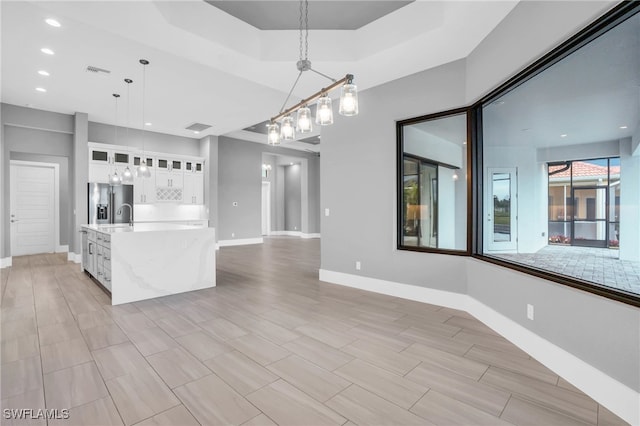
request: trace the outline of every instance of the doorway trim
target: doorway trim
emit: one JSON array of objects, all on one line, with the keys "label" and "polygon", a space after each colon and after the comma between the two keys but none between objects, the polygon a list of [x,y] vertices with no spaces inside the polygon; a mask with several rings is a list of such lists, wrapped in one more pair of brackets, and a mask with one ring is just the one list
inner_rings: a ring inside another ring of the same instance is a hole
[{"label": "doorway trim", "polygon": [[[264,215],[266,214],[266,229],[261,229],[262,235],[271,235],[271,181],[262,181],[261,192],[261,196],[262,200],[261,205],[261,221],[264,221],[265,219]],[[264,190],[266,186],[267,189],[266,206],[264,205],[265,201],[265,197],[262,196]],[[266,231],[266,233],[263,232]]]},{"label": "doorway trim", "polygon": [[[52,168],[54,172],[54,204],[53,208],[54,220],[54,239],[53,244],[54,252],[59,253],[68,251],[68,246],[60,246],[60,207],[59,168],[59,164],[53,163],[31,161],[15,160],[10,160],[10,168],[24,166],[47,168]],[[11,213],[13,199],[12,195],[14,182],[11,177],[12,175],[10,172],[9,193],[10,204],[9,209]],[[9,230],[11,257],[13,257],[13,237],[10,224],[9,225]]]},{"label": "doorway trim", "polygon": [[[484,246],[486,251],[494,253],[513,253],[518,251],[518,178],[517,167],[488,167],[486,175],[486,186],[489,190],[486,195],[487,200],[483,203],[484,207],[484,219],[487,225],[486,226]],[[502,242],[494,240],[495,226],[495,220],[493,209],[494,204],[493,197],[493,174],[505,174],[509,175],[510,185],[510,209],[509,222],[510,240]]]}]

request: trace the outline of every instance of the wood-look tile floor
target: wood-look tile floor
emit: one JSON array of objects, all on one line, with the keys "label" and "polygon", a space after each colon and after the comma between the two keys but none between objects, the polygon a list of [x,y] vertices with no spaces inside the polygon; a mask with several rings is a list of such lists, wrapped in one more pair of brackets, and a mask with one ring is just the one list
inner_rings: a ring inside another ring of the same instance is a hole
[{"label": "wood-look tile floor", "polygon": [[[217,255],[217,288],[112,307],[108,296],[62,255],[40,255],[13,258],[13,267],[1,270],[2,299],[1,408],[70,409],[69,420],[49,420],[49,425],[212,425],[216,424],[279,425],[433,425],[610,425],[624,422],[474,318],[463,312],[319,282],[319,241],[284,237],[267,239],[263,245],[223,247]],[[2,418],[2,424],[47,424],[46,420],[15,421]]]}]

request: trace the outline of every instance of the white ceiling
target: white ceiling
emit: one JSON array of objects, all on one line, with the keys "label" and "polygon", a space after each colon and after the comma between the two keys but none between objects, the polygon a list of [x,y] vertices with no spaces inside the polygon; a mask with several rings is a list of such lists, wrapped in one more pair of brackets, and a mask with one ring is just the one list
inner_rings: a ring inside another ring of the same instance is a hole
[{"label": "white ceiling", "polygon": [[[126,124],[126,89],[123,78],[131,78],[130,122],[132,127],[142,127],[142,67],[137,61],[144,57],[152,63],[147,67],[146,121],[153,123],[152,130],[175,135],[197,137],[226,134],[251,140],[242,129],[277,114],[297,74],[298,31],[262,31],[202,1],[22,1],[0,2],[2,17],[2,102],[65,113],[87,112],[91,121],[113,124],[115,120],[112,93],[122,93],[118,124]],[[518,1],[434,1],[418,0],[396,10],[356,30],[336,30],[310,31],[308,52],[314,68],[337,78],[353,72],[360,90],[467,56],[512,9]],[[304,73],[290,104],[326,86],[327,80],[313,73]],[[196,136],[183,128],[194,122],[210,124],[211,128]],[[88,64],[110,70],[110,75],[96,75],[84,71]],[[50,17],[60,20],[62,28],[53,28],[43,22]],[[45,45],[57,53],[50,57],[39,52]],[[45,78],[36,73],[44,68],[52,74]],[[36,87],[46,87],[47,93],[35,92]],[[308,149],[311,145],[301,143],[299,149]]]}]

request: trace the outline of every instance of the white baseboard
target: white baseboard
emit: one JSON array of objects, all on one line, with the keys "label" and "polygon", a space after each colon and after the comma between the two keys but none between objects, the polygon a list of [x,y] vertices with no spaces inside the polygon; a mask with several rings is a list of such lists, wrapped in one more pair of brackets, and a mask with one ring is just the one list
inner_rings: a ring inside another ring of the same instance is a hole
[{"label": "white baseboard", "polygon": [[57,247],[56,245],[55,253],[61,253],[68,252],[69,250],[69,246],[67,245],[58,245]]},{"label": "white baseboard", "polygon": [[81,263],[82,259],[82,256],[83,255],[72,252],[68,252],[68,256],[67,257],[68,261],[70,261],[76,263]]},{"label": "white baseboard", "polygon": [[223,240],[219,240],[218,242],[218,246],[220,247],[231,246],[244,245],[257,244],[261,244],[264,242],[263,238],[250,238],[248,239],[243,239]]},{"label": "white baseboard", "polygon": [[640,424],[640,393],[623,384],[572,354],[541,337],[533,332],[467,295],[421,287],[344,273],[320,269],[319,278],[323,281],[411,300],[433,304],[466,311],[510,341],[602,405],[632,425]]},{"label": "white baseboard", "polygon": [[12,266],[12,257],[9,257],[5,258],[0,258],[0,269],[10,267]]},{"label": "white baseboard", "polygon": [[304,239],[315,238],[320,238],[321,234],[319,233],[303,233],[300,231],[273,231],[268,235],[273,236],[292,236],[299,237]]},{"label": "white baseboard", "polygon": [[446,307],[465,310],[468,304],[469,296],[463,294],[450,292],[394,282],[356,275],[320,269],[319,272],[319,280],[331,283],[360,289],[416,301],[433,304]]},{"label": "white baseboard", "polygon": [[321,238],[321,234],[319,233],[312,233],[308,234],[303,234],[302,233],[301,238],[306,239]]}]

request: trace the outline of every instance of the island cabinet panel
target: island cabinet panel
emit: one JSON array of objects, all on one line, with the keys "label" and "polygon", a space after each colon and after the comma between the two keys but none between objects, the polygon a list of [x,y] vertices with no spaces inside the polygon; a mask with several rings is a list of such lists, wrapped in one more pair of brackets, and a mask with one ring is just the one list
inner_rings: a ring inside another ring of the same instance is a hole
[{"label": "island cabinet panel", "polygon": [[[101,285],[111,293],[112,304],[117,305],[216,286],[215,255],[215,230],[210,228],[171,223],[142,223],[131,226],[125,225],[85,225],[82,230],[87,232],[86,245],[83,240],[83,268]],[[95,241],[89,241],[89,235],[95,235]]]}]

